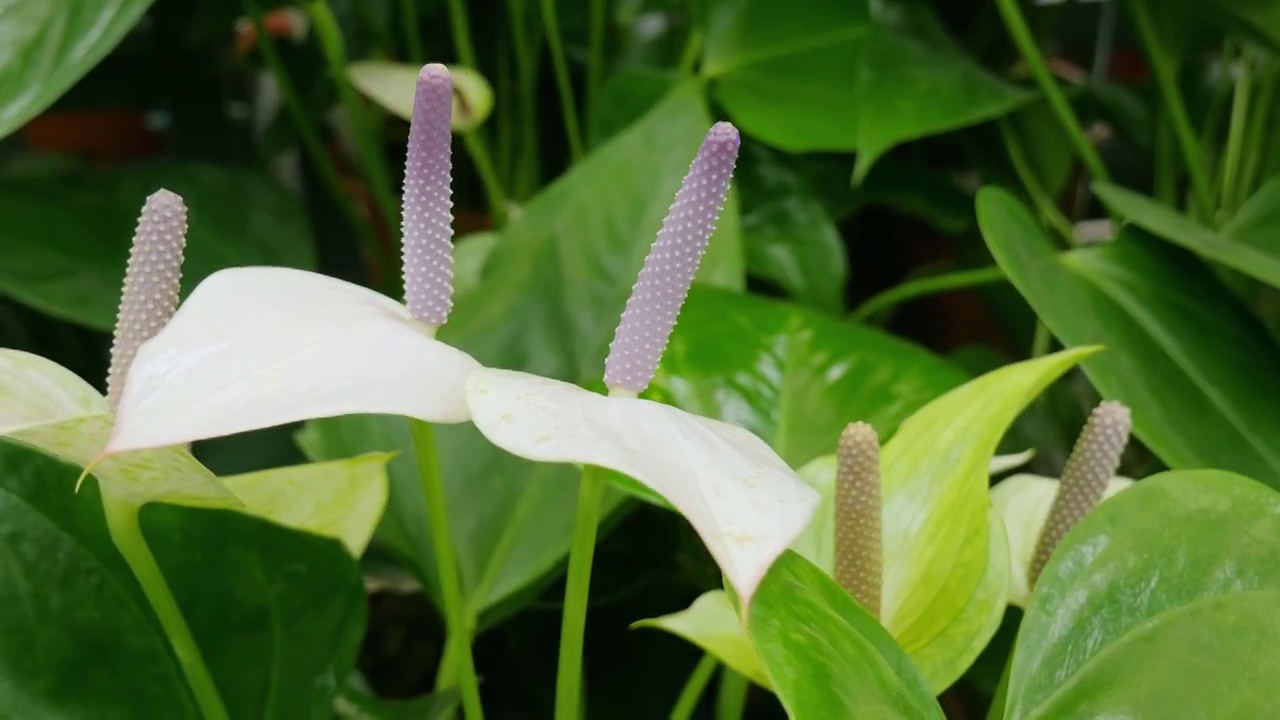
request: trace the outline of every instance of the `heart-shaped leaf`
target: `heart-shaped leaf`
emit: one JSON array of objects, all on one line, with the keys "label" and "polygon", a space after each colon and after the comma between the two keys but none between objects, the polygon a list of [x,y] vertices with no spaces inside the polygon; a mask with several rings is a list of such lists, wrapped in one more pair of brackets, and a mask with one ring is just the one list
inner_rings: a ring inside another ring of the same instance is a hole
[{"label": "heart-shaped leaf", "polygon": [[1164,246],[1137,230],[1125,230],[1114,243],[1059,254],[1027,209],[1006,191],[986,187],[978,195],[977,212],[982,232],[993,255],[1023,296],[1060,340],[1069,345],[1099,343],[1111,350],[1082,363],[1085,371],[1104,396],[1120,401],[1133,409],[1135,434],[1173,468],[1218,467],[1241,472],[1280,488],[1280,447],[1272,440],[1280,435],[1280,377],[1280,351],[1257,322],[1204,267],[1182,251]]},{"label": "heart-shaped leaf", "polygon": [[1012,665],[1005,719],[1010,720],[1075,717],[1173,718],[1208,717],[1225,720],[1277,717],[1280,703],[1267,681],[1280,675],[1280,568],[1280,494],[1244,477],[1219,471],[1173,471],[1144,480],[1096,508],[1068,534],[1042,573],[1021,626]]}]

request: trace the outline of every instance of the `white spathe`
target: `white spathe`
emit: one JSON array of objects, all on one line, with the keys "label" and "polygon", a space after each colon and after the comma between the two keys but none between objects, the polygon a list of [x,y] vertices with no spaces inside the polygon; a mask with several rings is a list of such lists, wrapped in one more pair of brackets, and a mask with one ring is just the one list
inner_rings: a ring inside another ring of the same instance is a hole
[{"label": "white spathe", "polygon": [[467,354],[435,339],[434,329],[413,320],[405,306],[372,290],[319,274],[286,268],[254,267],[219,271],[200,284],[164,329],[143,345],[133,363],[118,408],[115,432],[103,454],[180,444],[308,419],[353,414],[393,414],[436,423],[456,423],[469,419],[463,390],[466,374],[480,365]]},{"label": "white spathe", "polygon": [[589,464],[625,473],[660,494],[691,523],[747,607],[751,596],[771,564],[807,526],[819,501],[818,494],[799,479],[765,442],[743,428],[694,415],[673,407],[643,399],[600,395],[567,383],[515,371],[482,369],[470,373],[465,386],[473,423],[494,444],[514,454],[535,461]]},{"label": "white spathe", "polygon": [[[1003,480],[990,489],[990,499],[996,511],[1002,518],[1008,535],[1011,566],[1008,603],[1025,609],[1032,589],[1029,585],[1030,569],[1039,540],[1060,487],[1058,479],[1029,474],[1018,474]],[[1103,496],[1103,501],[1135,483],[1132,479],[1116,476],[1109,481]]]}]

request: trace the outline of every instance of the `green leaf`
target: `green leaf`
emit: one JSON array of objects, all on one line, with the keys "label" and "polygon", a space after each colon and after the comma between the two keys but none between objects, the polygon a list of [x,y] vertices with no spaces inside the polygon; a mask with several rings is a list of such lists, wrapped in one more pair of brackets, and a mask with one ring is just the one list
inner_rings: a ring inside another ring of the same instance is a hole
[{"label": "green leaf", "polygon": [[965,376],[948,362],[919,347],[882,332],[775,301],[696,287],[683,310],[653,385],[652,396],[693,413],[723,420],[745,427],[767,441],[793,469],[834,450],[839,434],[849,422],[861,420],[873,423],[884,437],[893,432],[901,421],[925,403],[962,382]]},{"label": "green leaf", "polygon": [[171,163],[147,166],[127,167],[65,175],[0,180],[0,292],[55,316],[102,330],[113,328],[131,240],[145,197],[162,187],[183,195],[189,210],[189,237],[183,271],[183,286],[189,290],[210,273],[231,266],[270,265],[310,268],[315,264],[308,226],[298,200],[260,173],[211,166]]},{"label": "green leaf", "polygon": [[1280,581],[1276,560],[1280,555],[1280,495],[1249,479],[1219,471],[1175,471],[1148,478],[1103,504],[1074,527],[1044,569],[1022,624],[1013,660],[1005,718],[1123,717],[1142,718],[1205,717],[1226,720],[1276,717],[1280,703],[1266,680],[1280,676]]},{"label": "green leaf", "polygon": [[[20,446],[0,442],[0,532],[5,561],[0,563],[0,589],[7,611],[0,618],[0,714],[11,717],[130,718],[153,716],[160,709],[168,719],[199,717],[175,657],[141,590],[109,539],[96,483],[88,481],[79,493],[72,492],[78,469]],[[236,512],[149,505],[141,513],[142,528],[198,644],[232,717],[308,717],[316,705],[325,703],[354,663],[364,627],[364,596],[358,567],[338,542],[282,528]]]},{"label": "green leaf", "polygon": [[658,617],[634,622],[632,627],[657,628],[678,636],[710,653],[734,671],[763,687],[772,689],[769,678],[731,600],[724,590],[712,590],[701,595],[685,610]]},{"label": "green leaf", "polygon": [[1095,182],[1094,191],[1108,207],[1139,227],[1195,253],[1276,287],[1280,287],[1280,238],[1274,230],[1280,222],[1280,178],[1274,178],[1243,205],[1233,219],[1218,231],[1205,227],[1170,208],[1166,207],[1147,197],[1115,185]]},{"label": "green leaf", "polygon": [[[441,330],[442,339],[469,352],[485,365],[524,370],[580,383],[599,382],[608,345],[631,286],[675,192],[712,120],[695,83],[681,84],[641,120],[599,148],[526,206],[519,218],[504,228],[484,267],[480,284],[459,298],[451,320]],[[463,591],[474,613],[494,609],[560,565],[571,542],[578,472],[570,466],[530,463],[497,450],[469,425],[438,426],[437,437]],[[371,451],[400,451],[389,465],[390,499],[379,537],[389,542],[429,589],[437,587],[414,458],[405,421],[392,418],[352,417],[309,422],[301,440],[311,458],[333,459]],[[701,280],[740,288],[742,277],[737,211],[730,200],[702,265]],[[610,494],[605,512],[617,507],[622,496]]]},{"label": "green leaf", "polygon": [[74,0],[13,0],[0,7],[0,105],[0,138],[7,135],[49,106],[92,68],[119,43],[151,5],[154,0],[102,0],[87,3]]},{"label": "green leaf", "polygon": [[1056,254],[1047,236],[1023,205],[1002,189],[983,188],[976,205],[981,229],[992,254],[1022,294],[1059,339],[1069,345],[1099,343],[1110,351],[1085,361],[1082,368],[1103,395],[1132,407],[1136,435],[1171,468],[1219,467],[1248,474],[1280,488],[1280,451],[1273,439],[1280,436],[1280,378],[1273,370],[1280,365],[1280,352],[1257,323],[1199,262],[1136,231],[1126,230],[1115,243]]},{"label": "green leaf", "polygon": [[812,196],[802,180],[779,160],[774,153],[755,143],[744,143],[736,175],[742,195],[742,223],[744,246],[749,274],[776,284],[800,303],[837,314],[843,310],[845,285],[848,274],[848,263],[842,237],[820,202]]},{"label": "green leaf", "polygon": [[340,540],[353,557],[359,558],[363,553],[385,508],[387,497],[386,465],[392,455],[385,453],[369,453],[351,459],[273,469],[221,478],[223,482],[244,504],[242,511],[288,527]]},{"label": "green leaf", "polygon": [[835,3],[819,0],[783,4],[762,0],[740,0],[719,5],[708,30],[702,73],[716,81],[716,95],[744,131],[787,151],[858,151],[854,178],[863,178],[879,156],[902,142],[987,121],[1009,112],[1032,96],[993,77],[948,42],[940,42],[932,23],[897,23],[893,11],[864,0]]},{"label": "green leaf", "polygon": [[889,634],[825,573],[795,553],[787,552],[775,563],[754,596],[749,617],[750,634],[788,716],[800,720],[834,718],[944,718],[942,711],[906,656]]},{"label": "green leaf", "polygon": [[[385,61],[361,61],[348,64],[346,69],[348,78],[355,87],[384,109],[407,121],[411,120],[419,66]],[[450,65],[448,69],[453,80],[454,96],[452,115],[452,128],[458,132],[465,132],[480,126],[492,112],[494,102],[493,91],[487,80],[477,71],[464,66]]]},{"label": "green leaf", "polygon": [[978,655],[997,628],[1006,604],[1009,564],[1003,530],[988,501],[989,467],[1001,438],[1021,411],[1051,383],[1093,351],[1087,347],[1009,365],[981,376],[935,400],[911,416],[884,446],[880,462],[884,497],[883,536],[885,552],[881,614],[883,623],[912,658],[930,658],[918,664],[930,687],[939,692],[955,681]]}]

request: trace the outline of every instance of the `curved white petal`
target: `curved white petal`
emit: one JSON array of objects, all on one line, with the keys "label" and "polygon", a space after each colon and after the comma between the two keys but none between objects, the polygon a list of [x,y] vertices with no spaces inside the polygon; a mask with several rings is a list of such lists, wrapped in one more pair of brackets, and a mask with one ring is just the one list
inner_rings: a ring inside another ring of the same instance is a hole
[{"label": "curved white petal", "polygon": [[429,329],[413,320],[404,306],[369,289],[314,273],[284,268],[255,267],[226,270],[213,274],[198,287],[163,330],[142,346],[129,372],[117,411],[117,429],[106,452],[172,445],[314,418],[363,413],[401,415],[439,423],[463,422],[468,416],[462,387],[467,373],[480,365],[468,355],[434,339]]},{"label": "curved white petal", "polygon": [[226,477],[221,481],[244,502],[243,512],[270,520],[281,525],[336,539],[342,542],[354,557],[359,558],[363,553],[384,511],[388,495],[386,464],[392,453],[368,453],[354,458],[280,468]]},{"label": "curved white petal", "polygon": [[73,373],[54,362],[36,355],[11,349],[0,349],[0,435],[6,435],[25,427],[106,412],[108,408],[106,400],[97,390]]},{"label": "curved white petal", "polygon": [[806,526],[820,499],[762,440],[741,428],[647,400],[599,395],[563,382],[512,371],[483,369],[472,372],[467,381],[467,398],[474,423],[496,446],[531,460],[597,465],[627,474],[656,491],[689,520],[742,599],[744,608],[769,566]]},{"label": "curved white petal", "polygon": [[[1009,604],[1025,608],[1031,592],[1028,579],[1037,544],[1059,489],[1058,479],[1021,473],[1001,481],[990,490],[990,497],[992,504],[1003,520],[1008,535],[1011,566],[1009,593]],[[1133,484],[1133,480],[1121,476],[1110,479],[1104,494],[1104,500]]]},{"label": "curved white petal", "polygon": [[[240,501],[206,468],[183,447],[165,447],[121,454],[103,459],[91,468],[104,494],[140,506],[148,502],[160,501],[183,505],[207,507],[236,507]],[[35,447],[82,468],[95,461],[111,433],[113,420],[110,414],[101,413],[30,426],[6,433],[10,438]]]},{"label": "curved white petal", "polygon": [[1018,468],[1026,464],[1035,456],[1035,449],[1029,449],[1019,453],[1004,455],[995,455],[989,463],[988,474],[992,476],[999,475]]}]

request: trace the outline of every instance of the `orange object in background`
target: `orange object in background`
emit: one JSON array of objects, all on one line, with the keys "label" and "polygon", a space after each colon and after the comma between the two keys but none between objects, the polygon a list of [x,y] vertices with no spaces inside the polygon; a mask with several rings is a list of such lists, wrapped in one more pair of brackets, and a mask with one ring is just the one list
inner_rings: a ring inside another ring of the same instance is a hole
[{"label": "orange object in background", "polygon": [[31,120],[22,130],[23,139],[31,149],[74,156],[95,161],[112,162],[151,157],[162,153],[166,146],[163,136],[148,126],[146,112],[138,109],[118,108],[110,109],[49,111]]}]

